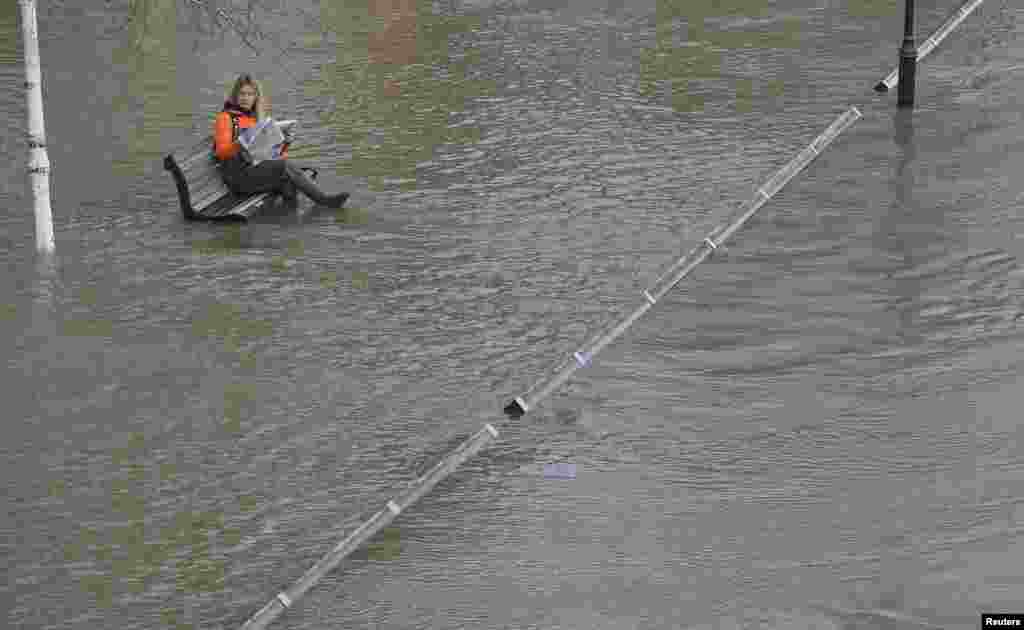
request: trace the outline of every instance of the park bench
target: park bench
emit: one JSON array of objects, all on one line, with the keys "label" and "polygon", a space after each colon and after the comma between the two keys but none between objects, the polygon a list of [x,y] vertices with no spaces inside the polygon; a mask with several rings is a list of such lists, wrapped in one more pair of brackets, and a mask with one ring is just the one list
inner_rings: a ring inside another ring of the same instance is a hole
[{"label": "park bench", "polygon": [[[164,158],[164,169],[170,172],[176,186],[182,213],[187,220],[246,220],[260,212],[276,194],[272,193],[261,193],[253,195],[236,195],[229,190],[223,180],[213,153],[213,137],[208,137],[198,144],[171,153]],[[302,167],[313,180],[318,176],[315,168]]]}]

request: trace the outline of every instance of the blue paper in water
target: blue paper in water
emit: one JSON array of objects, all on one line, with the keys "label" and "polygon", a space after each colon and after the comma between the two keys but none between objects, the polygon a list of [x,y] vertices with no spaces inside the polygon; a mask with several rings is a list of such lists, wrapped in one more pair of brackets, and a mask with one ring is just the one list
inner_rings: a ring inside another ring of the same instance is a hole
[{"label": "blue paper in water", "polygon": [[574,464],[568,463],[556,463],[554,464],[546,464],[544,468],[544,475],[548,478],[571,479],[575,478],[576,474],[576,468]]}]

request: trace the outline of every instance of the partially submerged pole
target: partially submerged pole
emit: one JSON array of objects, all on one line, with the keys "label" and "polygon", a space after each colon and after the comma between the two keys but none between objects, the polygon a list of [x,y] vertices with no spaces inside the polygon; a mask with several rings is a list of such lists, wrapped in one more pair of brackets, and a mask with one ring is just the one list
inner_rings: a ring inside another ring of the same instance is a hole
[{"label": "partially submerged pole", "polygon": [[305,573],[294,585],[278,594],[259,610],[242,626],[242,630],[256,630],[265,628],[341,562],[347,556],[385,527],[401,512],[416,502],[439,482],[457,469],[461,464],[481,450],[486,444],[498,436],[498,431],[490,424],[486,424],[481,430],[466,440],[448,456],[414,482],[405,493],[387,502],[384,508],[355,530]]},{"label": "partially submerged pole", "polygon": [[29,168],[36,223],[36,242],[38,251],[51,254],[55,249],[50,201],[49,174],[50,165],[46,149],[41,82],[41,68],[38,41],[38,28],[36,14],[36,0],[20,0],[24,46],[26,100],[28,112],[28,126]]},{"label": "partially submerged pole", "polygon": [[537,382],[529,390],[506,405],[504,412],[512,418],[517,418],[533,408],[570,377],[577,369],[587,366],[599,352],[627,329],[677,283],[736,231],[766,202],[862,115],[856,107],[851,106],[845,113],[841,115],[805,149],[782,168],[766,183],[756,191],[755,197],[740,208],[735,218],[731,218],[706,236],[700,244],[673,264],[653,285],[642,293],[641,303],[626,317],[614,325],[610,331],[598,335],[578,351],[553,368],[546,377]]},{"label": "partially submerged pole", "polygon": [[[981,4],[985,0],[969,0],[943,23],[918,49],[916,58],[918,62],[922,60]],[[887,92],[899,82],[899,67],[898,66],[873,88],[879,92]]]},{"label": "partially submerged pole", "polygon": [[914,40],[914,0],[905,0],[905,8],[904,39],[900,50],[899,73],[898,106],[912,108],[914,104],[915,81],[918,52]]}]

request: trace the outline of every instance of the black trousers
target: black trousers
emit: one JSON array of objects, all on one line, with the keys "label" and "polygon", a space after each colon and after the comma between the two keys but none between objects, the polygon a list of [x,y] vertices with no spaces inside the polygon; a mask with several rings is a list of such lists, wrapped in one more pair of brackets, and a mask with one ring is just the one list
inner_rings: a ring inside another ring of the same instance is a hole
[{"label": "black trousers", "polygon": [[266,160],[254,165],[247,164],[239,155],[223,163],[221,171],[226,185],[234,194],[245,195],[282,192],[291,180],[288,172],[294,167],[282,159],[274,160]]}]

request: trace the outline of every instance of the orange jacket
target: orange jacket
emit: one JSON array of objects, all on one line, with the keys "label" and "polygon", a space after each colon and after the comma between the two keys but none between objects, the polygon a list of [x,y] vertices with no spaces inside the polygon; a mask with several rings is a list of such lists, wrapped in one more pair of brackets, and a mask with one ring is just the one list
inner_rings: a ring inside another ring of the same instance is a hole
[{"label": "orange jacket", "polygon": [[[254,113],[242,109],[230,102],[225,102],[223,110],[216,115],[214,126],[214,152],[217,159],[223,161],[233,158],[239,153],[241,146],[233,135],[232,117],[237,118],[239,130],[253,127],[258,123]],[[286,158],[289,146],[286,142],[282,148],[281,160]]]}]

